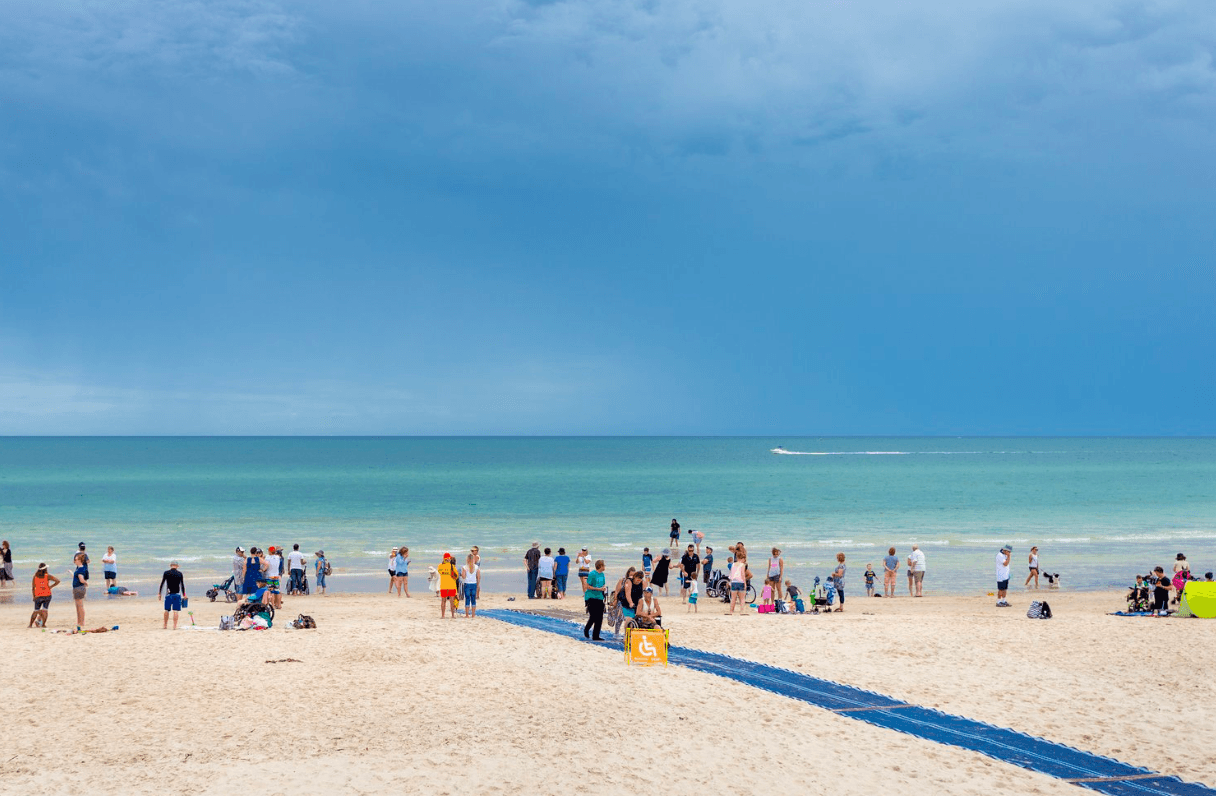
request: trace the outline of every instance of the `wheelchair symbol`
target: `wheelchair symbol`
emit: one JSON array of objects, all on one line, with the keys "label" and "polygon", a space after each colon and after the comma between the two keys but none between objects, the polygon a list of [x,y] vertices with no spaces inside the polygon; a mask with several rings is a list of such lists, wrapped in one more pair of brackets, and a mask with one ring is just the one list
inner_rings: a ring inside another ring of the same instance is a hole
[{"label": "wheelchair symbol", "polygon": [[652,658],[657,656],[657,651],[653,644],[646,638],[640,640],[638,647],[640,653],[645,657]]}]

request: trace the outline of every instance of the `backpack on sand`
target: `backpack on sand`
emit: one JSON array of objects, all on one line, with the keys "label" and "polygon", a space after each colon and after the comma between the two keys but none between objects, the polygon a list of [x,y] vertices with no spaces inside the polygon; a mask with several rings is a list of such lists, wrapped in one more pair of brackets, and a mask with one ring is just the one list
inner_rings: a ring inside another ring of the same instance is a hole
[{"label": "backpack on sand", "polygon": [[296,629],[315,629],[316,625],[315,621],[311,616],[300,614],[297,619],[292,622],[291,626]]},{"label": "backpack on sand", "polygon": [[1027,612],[1027,617],[1033,619],[1052,619],[1052,612],[1047,602],[1043,601],[1033,601],[1030,606]]}]

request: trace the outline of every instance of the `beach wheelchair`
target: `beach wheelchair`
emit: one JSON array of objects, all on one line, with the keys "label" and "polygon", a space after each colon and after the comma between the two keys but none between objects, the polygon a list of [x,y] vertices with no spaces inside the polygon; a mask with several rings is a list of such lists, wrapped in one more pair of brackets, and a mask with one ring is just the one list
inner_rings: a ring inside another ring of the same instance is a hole
[{"label": "beach wheelchair", "polygon": [[[711,584],[706,587],[707,595],[720,598],[724,603],[730,603],[732,596],[730,578],[717,570],[711,578]],[[757,598],[757,591],[749,579],[746,584],[745,603],[754,603]]]},{"label": "beach wheelchair", "polygon": [[232,575],[222,583],[216,584],[206,591],[206,595],[211,602],[215,602],[218,596],[222,593],[226,602],[231,603],[237,602],[240,598],[235,575]]},{"label": "beach wheelchair", "polygon": [[288,595],[309,595],[309,587],[307,574],[307,570],[303,570],[298,579],[293,578],[289,580],[289,584]]}]

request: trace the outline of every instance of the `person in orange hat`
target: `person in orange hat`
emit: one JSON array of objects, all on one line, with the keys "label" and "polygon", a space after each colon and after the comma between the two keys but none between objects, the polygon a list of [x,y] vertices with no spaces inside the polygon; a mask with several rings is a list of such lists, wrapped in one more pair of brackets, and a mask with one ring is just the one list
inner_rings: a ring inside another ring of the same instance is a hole
[{"label": "person in orange hat", "polygon": [[452,555],[444,552],[443,560],[436,570],[439,576],[439,593],[441,600],[441,619],[448,615],[446,610],[450,601],[451,609],[451,618],[456,618],[457,570]]}]

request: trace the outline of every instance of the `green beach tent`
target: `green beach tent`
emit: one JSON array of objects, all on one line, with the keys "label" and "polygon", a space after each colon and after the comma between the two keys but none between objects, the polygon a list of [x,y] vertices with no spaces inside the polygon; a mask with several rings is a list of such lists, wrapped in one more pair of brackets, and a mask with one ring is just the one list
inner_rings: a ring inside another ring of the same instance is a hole
[{"label": "green beach tent", "polygon": [[1208,582],[1190,581],[1185,584],[1176,617],[1216,618],[1216,582]]}]

